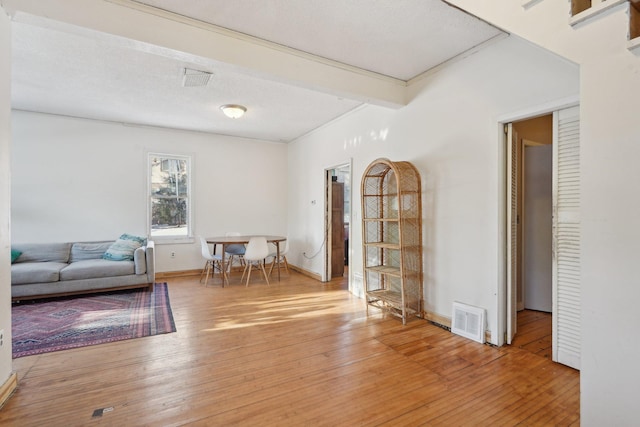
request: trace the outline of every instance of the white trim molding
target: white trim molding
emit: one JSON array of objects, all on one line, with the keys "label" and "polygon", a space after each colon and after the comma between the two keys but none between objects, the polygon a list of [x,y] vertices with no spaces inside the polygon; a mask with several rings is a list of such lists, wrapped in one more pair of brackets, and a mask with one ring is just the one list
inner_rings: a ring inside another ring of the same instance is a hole
[{"label": "white trim molding", "polygon": [[602,16],[606,12],[619,5],[628,3],[628,0],[605,0],[569,18],[569,24],[574,27],[596,17]]}]

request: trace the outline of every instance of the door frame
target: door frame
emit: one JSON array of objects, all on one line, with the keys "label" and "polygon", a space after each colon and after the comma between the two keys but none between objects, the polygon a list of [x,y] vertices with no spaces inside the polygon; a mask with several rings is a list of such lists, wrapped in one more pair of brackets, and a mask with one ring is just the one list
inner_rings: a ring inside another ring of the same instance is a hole
[{"label": "door frame", "polygon": [[497,331],[492,334],[491,341],[500,347],[506,343],[507,323],[510,317],[507,311],[507,287],[509,283],[507,275],[507,253],[508,247],[507,238],[508,234],[507,213],[509,202],[507,198],[507,188],[509,181],[507,174],[507,136],[504,130],[506,125],[513,122],[552,113],[555,111],[579,105],[580,97],[575,95],[502,115],[497,118],[496,131],[498,142],[498,192],[498,208],[497,212],[498,226],[498,261],[498,270],[496,294],[497,320]]},{"label": "door frame", "polygon": [[[331,213],[332,209],[331,202],[331,172],[336,169],[349,168],[349,195],[353,196],[352,188],[353,184],[353,160],[350,158],[349,160],[324,168],[324,238],[325,248],[323,258],[323,266],[321,278],[321,282],[326,282],[331,280],[331,258],[332,252]],[[352,269],[348,268],[348,277],[349,289],[351,289],[352,279]],[[352,259],[351,254],[352,239],[349,239],[349,247],[345,247],[345,251],[349,251],[349,259]],[[349,200],[349,218],[352,218],[352,209],[353,201]]]}]

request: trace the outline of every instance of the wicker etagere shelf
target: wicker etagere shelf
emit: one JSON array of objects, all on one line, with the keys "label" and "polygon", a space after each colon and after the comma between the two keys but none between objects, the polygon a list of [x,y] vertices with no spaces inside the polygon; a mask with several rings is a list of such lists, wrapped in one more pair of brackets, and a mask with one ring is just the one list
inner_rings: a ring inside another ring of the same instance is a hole
[{"label": "wicker etagere shelf", "polygon": [[374,161],[367,168],[363,176],[361,192],[362,202],[363,250],[364,264],[364,281],[367,304],[384,309],[401,318],[404,325],[410,315],[422,316],[422,286],[423,277],[422,264],[422,235],[421,180],[418,170],[409,162],[404,161],[396,162],[381,158]]}]

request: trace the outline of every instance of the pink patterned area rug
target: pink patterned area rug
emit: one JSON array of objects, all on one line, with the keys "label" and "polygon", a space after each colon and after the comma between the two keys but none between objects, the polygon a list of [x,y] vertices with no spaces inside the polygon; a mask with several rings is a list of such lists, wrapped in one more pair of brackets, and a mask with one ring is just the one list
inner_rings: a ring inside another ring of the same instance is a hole
[{"label": "pink patterned area rug", "polygon": [[12,342],[13,358],[81,347],[172,332],[176,331],[169,300],[167,283],[155,283],[155,289],[152,293],[148,289],[105,293],[87,296],[55,298],[45,300],[23,301],[12,306]]}]

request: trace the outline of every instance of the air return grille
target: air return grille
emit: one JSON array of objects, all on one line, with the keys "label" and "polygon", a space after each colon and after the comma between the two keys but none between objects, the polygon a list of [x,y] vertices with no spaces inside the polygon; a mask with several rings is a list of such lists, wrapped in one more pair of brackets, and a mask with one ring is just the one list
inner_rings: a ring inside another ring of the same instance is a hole
[{"label": "air return grille", "polygon": [[485,310],[480,308],[464,304],[457,302],[453,302],[453,310],[451,331],[454,333],[476,341],[480,343],[484,343]]},{"label": "air return grille", "polygon": [[194,69],[184,68],[183,81],[183,87],[189,87],[206,86],[212,74],[208,72],[196,70]]}]

